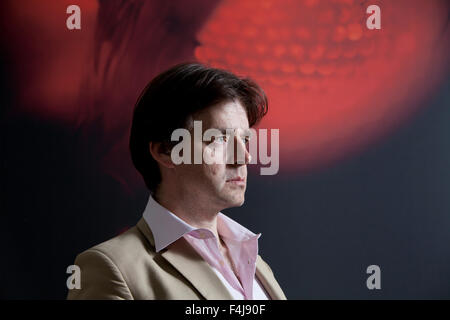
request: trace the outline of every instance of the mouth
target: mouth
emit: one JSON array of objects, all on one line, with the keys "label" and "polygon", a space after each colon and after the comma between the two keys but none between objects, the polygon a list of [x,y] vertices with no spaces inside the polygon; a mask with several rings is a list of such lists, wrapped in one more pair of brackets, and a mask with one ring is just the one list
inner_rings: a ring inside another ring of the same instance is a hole
[{"label": "mouth", "polygon": [[236,185],[245,186],[246,182],[245,178],[241,177],[234,177],[236,178],[229,179],[225,182]]}]

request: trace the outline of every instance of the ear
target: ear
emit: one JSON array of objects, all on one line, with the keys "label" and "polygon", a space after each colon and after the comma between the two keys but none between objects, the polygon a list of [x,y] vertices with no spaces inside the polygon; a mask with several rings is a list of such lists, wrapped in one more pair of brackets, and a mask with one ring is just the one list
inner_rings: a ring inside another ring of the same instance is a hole
[{"label": "ear", "polygon": [[171,158],[171,152],[166,149],[161,142],[149,142],[149,150],[153,158],[161,165],[167,168],[174,168],[175,166]]}]

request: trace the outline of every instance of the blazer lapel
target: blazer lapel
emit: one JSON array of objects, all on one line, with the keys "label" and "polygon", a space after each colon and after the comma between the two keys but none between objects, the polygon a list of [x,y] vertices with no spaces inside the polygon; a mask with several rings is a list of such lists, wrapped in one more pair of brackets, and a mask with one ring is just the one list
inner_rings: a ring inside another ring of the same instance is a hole
[{"label": "blazer lapel", "polygon": [[[163,250],[159,253],[192,284],[206,300],[233,300],[232,296],[210,266],[183,237],[167,247],[167,250]],[[151,230],[143,218],[141,218],[138,223],[137,226],[146,237],[154,248],[154,239]]]},{"label": "blazer lapel", "polygon": [[281,288],[275,278],[272,272],[266,263],[265,263],[258,254],[256,262],[256,275],[260,281],[267,292],[273,300],[285,300],[287,299]]}]

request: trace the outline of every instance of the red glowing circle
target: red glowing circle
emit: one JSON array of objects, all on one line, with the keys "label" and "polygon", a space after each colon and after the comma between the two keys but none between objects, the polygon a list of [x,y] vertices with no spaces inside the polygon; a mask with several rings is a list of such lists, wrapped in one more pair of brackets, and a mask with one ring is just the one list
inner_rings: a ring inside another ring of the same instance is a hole
[{"label": "red glowing circle", "polygon": [[[280,129],[280,169],[311,170],[331,163],[365,146],[391,131],[416,109],[419,101],[429,92],[445,72],[448,65],[447,51],[449,40],[446,24],[448,5],[440,1],[374,1],[370,3],[350,0],[321,1],[305,0],[278,0],[252,1],[224,0],[216,10],[202,30],[198,34],[199,45],[195,52],[197,59],[203,62],[254,78],[265,90],[269,98],[269,113],[259,127]],[[377,4],[381,10],[381,30],[369,30],[366,26],[366,21],[370,14],[365,11],[370,4]]]}]

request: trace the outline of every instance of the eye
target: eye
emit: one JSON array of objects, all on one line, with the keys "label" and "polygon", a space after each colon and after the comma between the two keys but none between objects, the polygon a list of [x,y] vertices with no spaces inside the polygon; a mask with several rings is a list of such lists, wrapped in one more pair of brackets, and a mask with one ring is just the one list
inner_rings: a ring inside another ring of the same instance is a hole
[{"label": "eye", "polygon": [[216,136],[214,140],[215,142],[224,143],[228,141],[226,140],[228,140],[226,135],[221,135],[223,136]]}]

